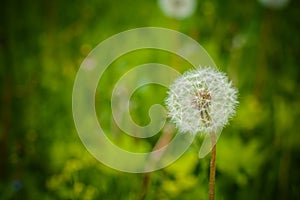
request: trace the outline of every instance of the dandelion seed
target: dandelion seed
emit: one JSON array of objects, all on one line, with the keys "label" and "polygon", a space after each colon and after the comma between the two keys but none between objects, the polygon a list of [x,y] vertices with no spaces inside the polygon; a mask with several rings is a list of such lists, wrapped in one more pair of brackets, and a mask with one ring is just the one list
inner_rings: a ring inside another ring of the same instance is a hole
[{"label": "dandelion seed", "polygon": [[193,134],[202,133],[208,133],[215,132],[223,128],[227,124],[229,119],[235,114],[235,108],[238,103],[237,100],[237,91],[224,73],[218,71],[210,67],[203,68],[199,68],[188,71],[178,78],[175,81],[170,87],[166,101],[166,104],[169,111],[168,115],[171,119],[171,121],[175,123],[180,132],[189,132]]},{"label": "dandelion seed", "polygon": [[167,16],[173,18],[179,19],[181,20],[186,18],[192,15],[194,12],[196,8],[196,1],[194,0],[159,0],[158,2],[160,7],[165,14]]}]

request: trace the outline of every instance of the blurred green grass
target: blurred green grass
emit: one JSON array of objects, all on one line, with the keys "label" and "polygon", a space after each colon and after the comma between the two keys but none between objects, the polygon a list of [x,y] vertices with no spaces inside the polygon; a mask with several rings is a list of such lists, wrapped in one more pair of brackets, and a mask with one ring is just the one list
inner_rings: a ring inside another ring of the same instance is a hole
[{"label": "blurred green grass", "polygon": [[[72,117],[72,88],[76,73],[82,61],[97,44],[112,35],[128,29],[146,26],[156,26],[174,29],[189,35],[201,44],[208,52],[222,71],[226,71],[239,91],[240,104],[236,116],[224,130],[218,142],[217,154],[216,199],[300,199],[300,181],[299,158],[300,137],[298,129],[300,109],[298,86],[300,78],[299,48],[300,44],[299,31],[300,24],[299,1],[291,0],[287,7],[277,10],[270,9],[253,0],[243,1],[199,0],[194,15],[186,19],[180,21],[166,17],[158,6],[157,1],[140,1],[126,0],[122,1],[94,0],[88,2],[82,1],[13,1],[3,1],[0,10],[0,85],[1,89],[0,158],[0,199],[138,199],[141,191],[143,175],[118,172],[108,168],[97,161],[86,151],[76,132]],[[148,193],[146,199],[207,199],[208,187],[209,157],[199,160],[197,157],[201,139],[190,147],[183,157],[167,168],[152,173]],[[100,96],[96,96],[99,108],[98,116],[105,129],[113,133],[118,132],[119,137],[113,141],[130,150],[133,144],[149,149],[154,146],[159,136],[138,142],[126,136],[114,126],[108,105],[114,82],[128,69],[145,62],[156,62],[172,65],[175,61],[177,69],[182,72],[189,68],[183,61],[168,53],[145,50],[125,55],[112,64],[106,73],[97,92],[105,95],[103,105]],[[148,108],[153,103],[163,103],[166,89],[158,86],[151,86],[135,93],[132,99],[140,109],[133,109],[131,114],[138,123],[145,124],[149,123]]]}]

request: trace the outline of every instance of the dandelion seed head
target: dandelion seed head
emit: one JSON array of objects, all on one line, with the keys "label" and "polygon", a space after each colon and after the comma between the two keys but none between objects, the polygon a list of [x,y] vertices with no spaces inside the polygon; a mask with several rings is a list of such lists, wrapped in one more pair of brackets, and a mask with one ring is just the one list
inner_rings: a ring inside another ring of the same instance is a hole
[{"label": "dandelion seed head", "polygon": [[274,9],[280,9],[286,6],[289,2],[289,0],[258,0],[260,3],[269,8]]},{"label": "dandelion seed head", "polygon": [[235,108],[238,103],[237,98],[237,91],[224,73],[218,71],[210,67],[206,67],[204,68],[199,68],[188,71],[178,78],[175,81],[170,87],[166,101],[166,105],[168,110],[168,115],[173,123],[175,123],[180,132],[190,132],[191,134],[202,133],[208,133],[222,129],[227,124],[229,119],[235,115]]},{"label": "dandelion seed head", "polygon": [[188,17],[192,15],[194,12],[196,8],[196,1],[194,0],[158,0],[159,5],[162,10],[165,14],[167,16],[173,18],[180,19],[180,20]]}]

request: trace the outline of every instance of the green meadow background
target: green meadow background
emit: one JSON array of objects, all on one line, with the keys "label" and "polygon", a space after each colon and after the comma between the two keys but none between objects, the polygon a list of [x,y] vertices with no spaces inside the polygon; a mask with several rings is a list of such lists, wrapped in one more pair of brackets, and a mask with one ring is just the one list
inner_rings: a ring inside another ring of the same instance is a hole
[{"label": "green meadow background", "polygon": [[[200,136],[182,157],[170,166],[147,175],[125,173],[108,168],[90,155],[81,142],[76,131],[72,116],[72,91],[74,79],[82,61],[97,44],[115,34],[132,28],[154,26],[173,29],[188,35],[197,41],[205,48],[221,71],[226,72],[239,91],[239,104],[236,115],[224,130],[217,144],[216,199],[228,200],[279,199],[300,199],[300,110],[300,94],[299,90],[300,70],[300,1],[291,0],[287,6],[281,9],[272,9],[264,6],[255,0],[197,0],[196,12],[189,18],[178,20],[165,16],[155,0],[136,1],[132,0],[115,1],[103,0],[28,1],[4,0],[0,6],[0,166],[0,199],[34,199],[86,199],[139,200],[144,192],[146,200],[184,200],[208,198],[209,156],[199,160],[198,153],[201,143]],[[129,53],[117,59],[109,68],[100,81],[96,96],[96,108],[98,117],[106,133],[116,144],[125,149],[140,152],[150,151],[156,144],[162,132],[148,139],[138,139],[130,137],[120,131],[112,119],[110,104],[110,98],[114,85],[124,73],[135,66],[145,63],[154,62],[166,64],[182,72],[190,68],[185,62],[173,54],[148,49]],[[138,90],[132,95],[131,114],[137,124],[142,125],[149,123],[148,111],[150,106],[155,103],[164,104],[167,88],[156,85],[149,85]],[[145,180],[148,185],[145,189]]]}]

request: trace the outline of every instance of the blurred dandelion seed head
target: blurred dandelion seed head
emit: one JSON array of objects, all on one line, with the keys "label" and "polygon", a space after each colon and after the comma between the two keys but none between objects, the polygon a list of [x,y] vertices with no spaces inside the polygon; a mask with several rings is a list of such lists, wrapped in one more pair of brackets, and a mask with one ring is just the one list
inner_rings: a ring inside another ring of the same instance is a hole
[{"label": "blurred dandelion seed head", "polygon": [[274,9],[280,9],[286,6],[289,2],[289,0],[258,0],[260,3],[269,8]]},{"label": "blurred dandelion seed head", "polygon": [[158,0],[159,5],[164,14],[169,17],[174,18],[181,20],[191,16],[194,12],[196,8],[196,1],[194,0]]},{"label": "blurred dandelion seed head", "polygon": [[169,112],[168,115],[173,123],[175,123],[180,132],[184,133],[189,132],[192,134],[203,133],[208,133],[222,129],[227,124],[229,119],[235,114],[235,108],[238,103],[237,98],[237,91],[224,73],[218,71],[210,67],[206,67],[204,68],[199,68],[188,71],[178,78],[175,81],[170,87],[166,101],[166,105]]}]

